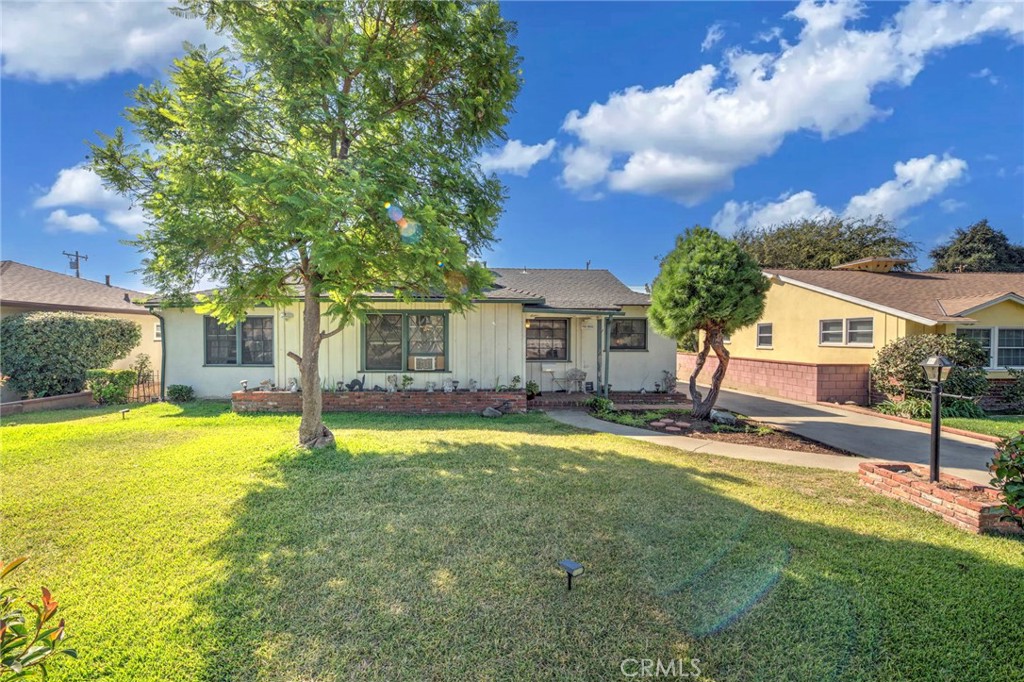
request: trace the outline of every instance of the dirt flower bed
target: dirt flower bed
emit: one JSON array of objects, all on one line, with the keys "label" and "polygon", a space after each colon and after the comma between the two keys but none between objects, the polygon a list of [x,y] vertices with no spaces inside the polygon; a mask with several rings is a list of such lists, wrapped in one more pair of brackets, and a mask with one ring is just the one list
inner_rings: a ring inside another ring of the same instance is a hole
[{"label": "dirt flower bed", "polygon": [[693,419],[688,411],[666,410],[655,410],[646,412],[624,411],[605,413],[595,412],[593,416],[605,420],[674,435],[793,451],[827,454],[852,455],[850,453],[750,419],[738,419],[735,426],[713,423],[708,421]]}]

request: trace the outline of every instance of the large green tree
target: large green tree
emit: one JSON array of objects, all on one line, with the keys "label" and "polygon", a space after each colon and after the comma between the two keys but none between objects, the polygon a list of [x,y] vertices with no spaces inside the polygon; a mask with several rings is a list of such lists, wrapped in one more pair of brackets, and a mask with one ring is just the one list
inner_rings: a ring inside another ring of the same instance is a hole
[{"label": "large green tree", "polygon": [[[652,287],[649,318],[656,331],[680,342],[696,333],[700,335],[700,347],[694,369],[688,381],[694,418],[707,419],[717,399],[729,362],[729,354],[724,344],[724,336],[757,321],[764,311],[765,299],[770,284],[753,258],[736,243],[709,229],[698,226],[688,230],[677,238],[675,249],[662,260],[660,271]],[[711,349],[715,352],[719,364],[712,377],[712,383],[706,397],[697,388],[697,378],[704,366]]]},{"label": "large green tree", "polygon": [[[904,239],[895,225],[880,215],[870,219],[833,217],[802,220],[776,226],[761,226],[742,229],[735,234],[734,239],[756,259],[762,267],[794,269],[828,269],[840,264],[867,257],[880,257],[914,259],[917,249],[913,242]],[[908,266],[900,266],[895,269],[907,269]]]},{"label": "large green tree", "polygon": [[[236,325],[255,304],[281,305],[302,298],[302,354],[289,353],[300,369],[303,404],[299,442],[314,447],[333,444],[333,436],[323,423],[319,357],[321,343],[368,309],[368,292],[387,288],[404,301],[423,294],[443,295],[455,311],[465,310],[491,279],[486,269],[473,258],[491,242],[505,191],[496,178],[482,174],[476,160],[483,148],[501,136],[521,81],[513,25],[501,17],[497,3],[377,1],[298,2],[186,0],[180,13],[199,16],[229,39],[229,49],[213,52],[197,46],[173,64],[168,82],[138,88],[125,115],[141,144],[130,144],[120,129],[93,147],[93,167],[106,182],[147,213],[152,227],[135,242],[143,252],[146,280],[173,301],[187,295],[204,277],[221,283],[202,308],[223,322]],[[403,208],[405,217],[387,211],[388,203]]]},{"label": "large green tree", "polygon": [[957,229],[950,240],[932,250],[929,255],[933,261],[932,270],[940,272],[1024,272],[1024,244],[1013,244],[1005,233],[990,226],[986,218],[968,227]]}]

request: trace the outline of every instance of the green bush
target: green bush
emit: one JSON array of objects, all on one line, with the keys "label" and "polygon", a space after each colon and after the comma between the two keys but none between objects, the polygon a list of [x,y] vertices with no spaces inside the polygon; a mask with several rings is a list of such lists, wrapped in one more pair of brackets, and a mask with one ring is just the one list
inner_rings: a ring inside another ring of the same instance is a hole
[{"label": "green bush", "polygon": [[87,370],[86,377],[86,387],[93,392],[93,398],[101,404],[122,404],[127,403],[132,389],[138,377],[138,373],[131,369],[118,370],[102,369]]},{"label": "green bush", "polygon": [[[939,354],[946,356],[956,365],[950,372],[948,380],[943,383],[943,393],[976,397],[983,396],[988,390],[988,382],[985,368],[988,358],[986,353],[975,341],[951,335],[926,334],[905,337],[889,343],[880,350],[870,368],[871,379],[875,388],[890,398],[926,397],[920,391],[931,391],[921,365],[930,355]],[[944,406],[951,399],[943,398]]]},{"label": "green bush", "polygon": [[609,413],[613,411],[614,407],[614,403],[609,399],[601,397],[593,397],[584,402],[584,406],[597,413]]},{"label": "green bush", "polygon": [[1024,529],[1024,431],[1019,435],[1005,439],[998,445],[989,467],[994,477],[990,483],[1000,491],[1002,499],[1006,506],[1007,514],[1002,518],[1015,522]]},{"label": "green bush", "polygon": [[1007,387],[1004,392],[1004,398],[1008,404],[1010,410],[1019,413],[1024,413],[1024,369],[1006,368],[1012,381]]},{"label": "green bush", "polygon": [[194,389],[188,385],[173,384],[166,387],[166,396],[169,401],[177,403],[182,402],[189,402],[195,399]]},{"label": "green bush", "polygon": [[[909,397],[904,400],[898,401],[886,401],[877,405],[875,409],[881,413],[913,419],[931,419],[931,404],[930,399],[915,397]],[[942,402],[941,413],[942,418],[967,418],[980,419],[986,416],[984,411],[978,404],[971,400],[961,399],[947,399]]]},{"label": "green bush", "polygon": [[0,323],[0,336],[3,340],[3,353],[0,362],[0,372],[10,377],[11,387],[18,392],[38,397],[67,394],[84,390],[87,369],[106,367],[125,356],[141,341],[141,327],[133,321],[63,312],[33,312],[6,317]]},{"label": "green bush", "polygon": [[[67,637],[63,617],[54,626],[53,622],[58,610],[58,603],[46,587],[41,587],[41,599],[39,605],[26,600],[19,589],[7,587],[0,582],[0,678],[7,680],[22,679],[32,672],[39,672],[45,681],[47,672],[46,667],[53,655],[61,654],[77,658],[76,650],[65,648],[62,644]],[[24,556],[7,562],[0,561],[0,581],[4,579],[26,560]],[[22,601],[30,608],[24,608]]]}]

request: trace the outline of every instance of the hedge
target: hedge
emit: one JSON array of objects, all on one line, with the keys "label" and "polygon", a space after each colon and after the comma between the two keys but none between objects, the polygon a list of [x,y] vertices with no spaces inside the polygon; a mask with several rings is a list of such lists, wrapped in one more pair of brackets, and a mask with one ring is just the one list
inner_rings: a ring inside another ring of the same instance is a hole
[{"label": "hedge", "polygon": [[86,372],[86,387],[92,391],[94,399],[101,404],[123,404],[128,402],[133,387],[138,377],[138,372],[133,369],[114,370],[108,369],[93,369]]},{"label": "hedge", "polygon": [[108,367],[116,360],[126,357],[141,341],[141,326],[133,321],[66,312],[33,312],[6,317],[0,322],[0,335],[3,341],[0,372],[10,377],[9,384],[16,391],[36,397],[60,395],[82,391],[85,384],[87,370]]},{"label": "hedge", "polygon": [[953,335],[923,334],[904,337],[886,345],[880,350],[870,368],[871,379],[876,389],[892,398],[925,397],[930,385],[921,366],[922,362],[935,353],[944,355],[955,364],[943,386],[943,394],[979,397],[985,395],[988,389],[987,375],[984,367],[987,363],[987,354],[975,341]]}]

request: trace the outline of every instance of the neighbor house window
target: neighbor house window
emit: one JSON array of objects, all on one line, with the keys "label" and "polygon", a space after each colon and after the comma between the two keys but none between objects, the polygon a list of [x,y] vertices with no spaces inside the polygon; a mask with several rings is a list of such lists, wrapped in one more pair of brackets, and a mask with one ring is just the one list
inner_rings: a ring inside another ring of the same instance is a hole
[{"label": "neighbor house window", "polygon": [[993,334],[993,328],[961,328],[956,330],[956,335],[961,338],[964,338],[975,341],[984,351],[987,359],[985,363],[987,367],[993,366],[992,340]]},{"label": "neighbor house window", "polygon": [[447,316],[442,313],[395,313],[391,314],[371,314],[367,316],[363,334],[363,368],[368,371],[441,371],[445,369],[447,334]]},{"label": "neighbor house window", "polygon": [[757,325],[756,332],[756,346],[759,348],[771,348],[773,344],[773,323],[761,323]]},{"label": "neighbor house window", "polygon": [[154,323],[154,333],[153,337],[154,341],[162,341],[162,331],[161,322],[158,321]]},{"label": "neighbor house window", "polygon": [[846,342],[849,344],[869,345],[873,344],[873,318],[857,318],[846,320]]},{"label": "neighbor house window", "polygon": [[819,344],[842,344],[844,337],[844,321],[841,319],[833,319],[831,320],[821,320],[819,323]]},{"label": "neighbor house window", "polygon": [[642,318],[634,319],[617,319],[612,321],[610,330],[611,342],[610,350],[647,350],[647,320]]},{"label": "neighbor house window", "polygon": [[205,347],[205,364],[210,365],[273,365],[273,318],[268,316],[253,316],[231,328],[210,317],[204,317]]},{"label": "neighbor house window", "polygon": [[526,359],[538,361],[547,360],[564,361],[568,360],[568,335],[569,319],[530,319],[526,331]]},{"label": "neighbor house window", "polygon": [[998,330],[997,353],[997,367],[1019,367],[1024,366],[1024,328],[1009,329],[1002,328]]}]

